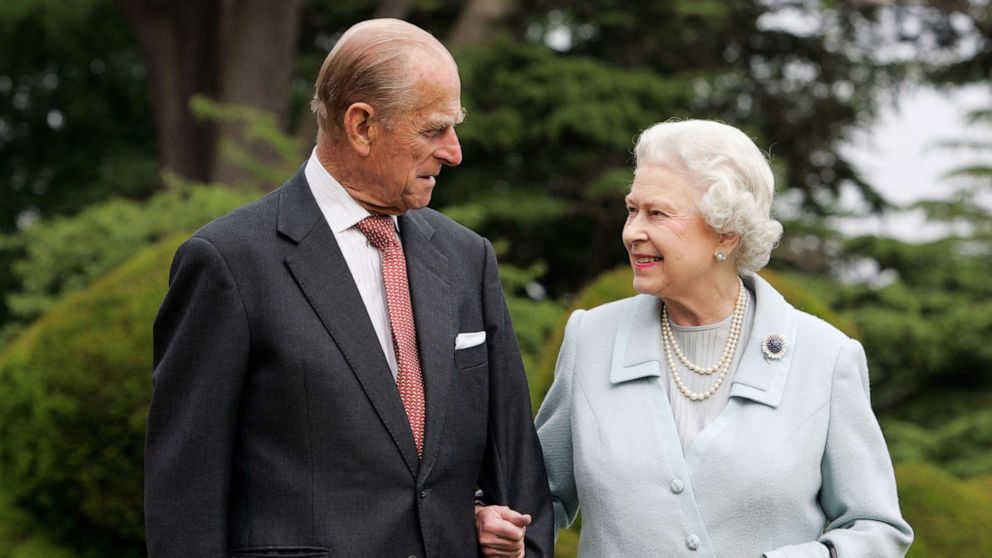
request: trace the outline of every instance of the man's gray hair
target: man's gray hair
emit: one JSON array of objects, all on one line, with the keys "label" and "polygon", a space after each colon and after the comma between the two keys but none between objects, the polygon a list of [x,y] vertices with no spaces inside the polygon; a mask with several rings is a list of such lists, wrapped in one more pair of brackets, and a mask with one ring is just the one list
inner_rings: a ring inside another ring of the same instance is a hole
[{"label": "man's gray hair", "polygon": [[450,54],[438,40],[421,28],[398,19],[373,19],[355,24],[342,35],[324,61],[315,84],[315,94],[311,102],[311,109],[317,116],[320,128],[335,139],[340,139],[343,132],[342,121],[347,108],[357,102],[365,102],[376,109],[378,118],[387,122],[393,116],[412,109],[418,100],[410,93],[419,75],[409,70],[415,56],[426,54],[445,57],[454,63]]}]

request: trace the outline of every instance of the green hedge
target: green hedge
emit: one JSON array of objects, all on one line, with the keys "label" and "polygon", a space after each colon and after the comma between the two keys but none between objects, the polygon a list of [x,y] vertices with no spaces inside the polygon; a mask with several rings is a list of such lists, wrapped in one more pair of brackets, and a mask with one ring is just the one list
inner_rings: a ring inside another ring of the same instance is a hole
[{"label": "green hedge", "polygon": [[901,506],[904,516],[916,532],[916,538],[907,558],[986,558],[992,555],[992,476],[967,480],[959,480],[946,471],[931,465],[917,463],[898,465],[896,470]]},{"label": "green hedge", "polygon": [[5,394],[0,403],[0,491],[15,505],[31,514],[56,540],[72,540],[84,555],[125,557],[143,553],[142,482],[142,456],[147,407],[151,391],[151,325],[166,290],[168,269],[175,249],[188,234],[183,233],[144,250],[124,265],[86,289],[63,300],[32,326],[0,356],[0,391]]}]

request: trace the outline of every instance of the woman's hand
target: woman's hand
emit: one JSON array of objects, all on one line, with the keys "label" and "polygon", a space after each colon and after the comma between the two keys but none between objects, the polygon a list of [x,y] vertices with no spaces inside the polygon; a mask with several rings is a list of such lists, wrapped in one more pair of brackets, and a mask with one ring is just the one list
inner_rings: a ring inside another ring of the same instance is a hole
[{"label": "woman's hand", "polygon": [[521,514],[508,507],[492,505],[488,506],[476,505],[475,510],[476,527],[480,546],[483,556],[490,558],[523,558],[525,554],[524,536],[527,527],[533,520],[529,514]]}]

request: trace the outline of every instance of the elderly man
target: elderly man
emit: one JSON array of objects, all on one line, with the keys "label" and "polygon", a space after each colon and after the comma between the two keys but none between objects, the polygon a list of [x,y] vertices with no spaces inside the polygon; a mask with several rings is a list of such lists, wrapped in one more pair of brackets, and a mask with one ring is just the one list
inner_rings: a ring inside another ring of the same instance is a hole
[{"label": "elderly man", "polygon": [[474,496],[478,489],[500,508],[478,508],[480,523],[499,520],[517,526],[519,537],[506,546],[506,555],[552,556],[552,510],[541,452],[532,423],[526,381],[490,242],[426,208],[442,166],[457,166],[463,158],[454,128],[463,118],[457,67],[449,52],[427,32],[398,20],[375,20],[355,25],[342,36],[321,67],[312,106],[319,122],[317,145],[307,163],[288,182],[268,196],[207,225],[179,248],[172,266],[169,289],[154,326],[154,390],[147,431],[145,512],[150,557],[477,557]]}]

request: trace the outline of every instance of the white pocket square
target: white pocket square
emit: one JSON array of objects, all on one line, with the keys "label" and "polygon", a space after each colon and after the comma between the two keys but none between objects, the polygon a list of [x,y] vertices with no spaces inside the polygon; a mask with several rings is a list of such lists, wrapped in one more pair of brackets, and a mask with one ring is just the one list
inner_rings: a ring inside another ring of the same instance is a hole
[{"label": "white pocket square", "polygon": [[486,331],[480,331],[478,332],[460,333],[456,336],[455,343],[455,350],[464,349],[482,344],[486,338]]}]

